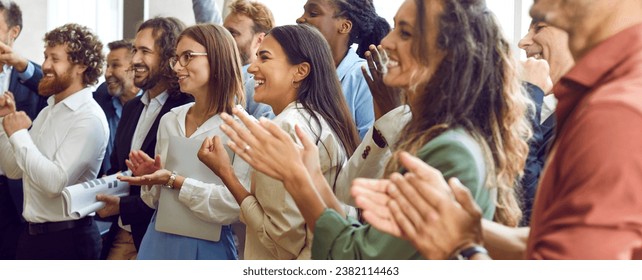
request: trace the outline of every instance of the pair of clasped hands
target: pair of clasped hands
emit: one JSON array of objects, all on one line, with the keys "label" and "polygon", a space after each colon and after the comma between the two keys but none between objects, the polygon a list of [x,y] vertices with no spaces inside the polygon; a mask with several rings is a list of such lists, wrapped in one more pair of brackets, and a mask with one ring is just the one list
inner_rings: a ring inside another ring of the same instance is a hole
[{"label": "pair of clasped hands", "polygon": [[16,111],[16,105],[14,96],[10,91],[5,91],[0,97],[0,115],[3,119],[2,123],[4,130],[8,137],[10,137],[16,132],[22,129],[30,129],[32,122],[29,116],[23,111]]}]

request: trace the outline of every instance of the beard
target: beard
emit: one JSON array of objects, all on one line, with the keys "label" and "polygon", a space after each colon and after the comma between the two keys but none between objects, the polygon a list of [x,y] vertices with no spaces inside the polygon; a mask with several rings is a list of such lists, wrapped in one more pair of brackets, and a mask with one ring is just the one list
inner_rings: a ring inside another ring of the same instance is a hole
[{"label": "beard", "polygon": [[38,86],[38,90],[39,94],[46,97],[57,94],[62,92],[71,86],[72,82],[72,78],[70,73],[66,72],[59,76],[56,72],[51,72],[55,75],[51,78],[47,78],[45,73],[45,77],[39,82]]},{"label": "beard", "polygon": [[148,90],[152,88],[157,85],[160,81],[162,76],[159,72],[154,72],[149,69],[150,68],[143,64],[136,64],[132,67],[136,72],[136,69],[143,69],[147,72],[147,76],[141,80],[137,80],[135,76],[134,81],[134,85],[139,88],[144,90]]},{"label": "beard", "polygon": [[107,79],[107,90],[110,96],[115,97],[119,97],[123,94],[124,90],[124,85],[123,81],[113,76]]}]

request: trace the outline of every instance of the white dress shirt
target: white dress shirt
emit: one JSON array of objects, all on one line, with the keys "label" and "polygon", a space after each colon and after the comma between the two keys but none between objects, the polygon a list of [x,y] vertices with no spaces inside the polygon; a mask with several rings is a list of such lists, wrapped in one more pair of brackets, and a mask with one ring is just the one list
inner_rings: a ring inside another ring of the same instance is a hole
[{"label": "white dress shirt", "polygon": [[[148,91],[146,91],[141,98],[140,101],[145,105],[143,111],[142,111],[135,131],[132,139],[132,143],[131,150],[140,150],[144,141],[157,117],[168,98],[169,94],[165,91],[158,95],[154,98],[150,100]],[[148,155],[153,158],[156,155]]]},{"label": "white dress shirt", "polygon": [[54,105],[54,96],[49,98],[48,104],[33,122],[31,130],[18,130],[9,139],[1,125],[0,128],[0,164],[9,178],[16,179],[23,178],[24,200],[23,217],[29,222],[37,223],[73,220],[64,211],[62,193],[63,187],[95,179],[99,171],[103,159],[109,136],[109,130],[106,118],[100,106],[93,100],[91,88],[84,88]]},{"label": "white dress shirt", "polygon": [[[185,178],[179,193],[179,200],[195,214],[200,219],[208,222],[226,225],[238,221],[240,207],[233,196],[225,185],[221,185],[202,182],[191,178]],[[186,117],[187,113],[194,104],[193,102],[174,108],[162,117],[159,126],[155,153],[161,156],[161,162],[165,164],[168,152],[169,137],[174,136],[186,137],[185,128]],[[219,115],[215,115],[202,124],[189,138],[203,140],[208,137],[225,135],[219,129],[223,122]],[[141,196],[144,202],[152,208],[157,209],[162,186],[141,186]],[[249,186],[249,175],[251,167],[238,156],[234,156],[232,164],[236,175],[243,186]],[[198,161],[197,155],[194,153],[194,160]],[[223,143],[228,142],[224,136]]]},{"label": "white dress shirt", "polygon": [[544,96],[543,101],[543,103],[541,109],[541,116],[540,123],[544,123],[548,117],[549,117],[554,114],[557,103],[558,102],[554,95],[555,94],[551,94]]}]

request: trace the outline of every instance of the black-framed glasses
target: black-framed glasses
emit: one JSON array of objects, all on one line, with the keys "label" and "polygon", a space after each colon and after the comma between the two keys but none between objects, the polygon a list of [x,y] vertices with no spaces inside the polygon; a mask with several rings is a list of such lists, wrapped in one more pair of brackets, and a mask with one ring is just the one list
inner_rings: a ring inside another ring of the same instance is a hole
[{"label": "black-framed glasses", "polygon": [[186,67],[193,58],[197,56],[207,56],[208,54],[204,52],[184,52],[179,57],[179,55],[172,57],[169,59],[169,63],[171,68],[174,69],[175,66],[177,62],[183,67]]}]

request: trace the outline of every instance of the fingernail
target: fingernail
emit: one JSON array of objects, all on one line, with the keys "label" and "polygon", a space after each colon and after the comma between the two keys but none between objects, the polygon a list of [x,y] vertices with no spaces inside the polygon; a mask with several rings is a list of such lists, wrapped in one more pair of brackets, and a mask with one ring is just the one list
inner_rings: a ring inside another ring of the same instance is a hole
[{"label": "fingernail", "polygon": [[222,114],[221,112],[221,117],[224,121],[225,120],[229,119],[230,116],[226,113],[224,111]]},{"label": "fingernail", "polygon": [[228,128],[228,126],[224,124],[223,124],[220,126],[221,130],[226,131]]}]

